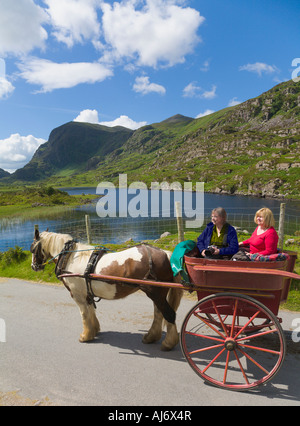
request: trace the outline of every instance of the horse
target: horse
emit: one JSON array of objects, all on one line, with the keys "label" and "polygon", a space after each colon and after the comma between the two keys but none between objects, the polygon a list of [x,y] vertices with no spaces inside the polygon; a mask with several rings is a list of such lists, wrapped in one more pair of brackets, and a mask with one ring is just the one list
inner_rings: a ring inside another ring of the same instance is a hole
[{"label": "horse", "polygon": [[[166,336],[161,345],[161,350],[168,351],[174,348],[180,342],[175,320],[177,310],[180,304],[183,292],[180,288],[161,287],[141,284],[130,284],[113,280],[85,279],[84,274],[92,252],[95,247],[73,241],[72,249],[65,250],[72,238],[69,234],[60,234],[46,231],[41,233],[36,229],[34,240],[31,246],[32,260],[31,266],[34,271],[38,271],[44,269],[46,263],[52,260],[56,263],[56,269],[62,254],[68,253],[64,258],[63,267],[57,274],[71,275],[60,278],[79,308],[83,324],[83,331],[80,335],[79,342],[91,342],[100,331],[100,325],[95,312],[95,298],[110,300],[122,299],[141,289],[154,303],[154,316],[152,324],[149,330],[143,337],[142,341],[147,344],[159,341],[162,335],[163,323],[167,326]],[[142,280],[152,277],[161,282],[180,282],[178,278],[173,276],[170,261],[170,257],[172,253],[149,245],[142,244],[117,252],[107,252],[97,261],[94,271],[94,275],[101,275]]]}]

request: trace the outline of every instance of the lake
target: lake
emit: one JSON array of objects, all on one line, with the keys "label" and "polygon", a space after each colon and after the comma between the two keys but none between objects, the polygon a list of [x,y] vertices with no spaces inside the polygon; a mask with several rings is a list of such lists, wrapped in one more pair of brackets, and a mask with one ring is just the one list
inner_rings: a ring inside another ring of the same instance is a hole
[{"label": "lake", "polygon": [[[168,193],[160,190],[157,198],[149,191],[142,191],[132,194],[121,194],[117,188],[115,195],[116,200],[115,211],[117,217],[99,218],[97,214],[97,200],[91,204],[67,210],[63,213],[54,213],[45,218],[39,218],[38,207],[35,218],[12,218],[0,219],[0,252],[17,245],[28,251],[33,239],[34,224],[38,224],[41,231],[47,230],[54,232],[70,233],[73,237],[86,242],[86,235],[85,216],[90,215],[93,243],[98,244],[126,242],[131,238],[135,241],[159,238],[162,233],[166,232],[177,233],[177,226],[174,211],[174,197],[180,196],[177,191]],[[228,214],[228,221],[235,226],[240,226],[251,233],[254,229],[253,217],[256,211],[262,207],[267,207],[272,210],[278,222],[280,205],[284,201],[273,199],[266,199],[243,196],[232,196],[204,193],[204,210],[205,224],[209,219],[211,211],[214,207],[223,206]],[[298,201],[286,201],[286,232],[293,234],[295,230],[300,230],[300,200]],[[199,207],[194,193],[189,193],[185,199],[182,193],[183,217],[185,222]],[[70,194],[96,194],[96,187],[88,188],[62,188]],[[129,215],[129,211],[134,214],[140,213],[138,217],[118,217]],[[185,206],[190,202],[189,197],[193,197],[190,209]],[[170,200],[168,205],[167,195]]]}]

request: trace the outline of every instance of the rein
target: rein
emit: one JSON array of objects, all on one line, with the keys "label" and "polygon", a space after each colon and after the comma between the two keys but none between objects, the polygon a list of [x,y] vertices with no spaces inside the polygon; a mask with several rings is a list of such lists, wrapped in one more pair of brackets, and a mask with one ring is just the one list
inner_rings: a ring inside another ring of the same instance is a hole
[{"label": "rein", "polygon": [[[65,253],[73,253],[82,252],[93,251],[96,249],[94,248],[90,249],[74,250],[65,251],[64,249],[58,254],[54,257],[48,260],[44,263],[41,265],[44,266],[51,263],[52,262],[57,258],[64,252]],[[108,251],[110,249],[102,248],[103,247],[99,248],[104,250],[104,249]]]}]

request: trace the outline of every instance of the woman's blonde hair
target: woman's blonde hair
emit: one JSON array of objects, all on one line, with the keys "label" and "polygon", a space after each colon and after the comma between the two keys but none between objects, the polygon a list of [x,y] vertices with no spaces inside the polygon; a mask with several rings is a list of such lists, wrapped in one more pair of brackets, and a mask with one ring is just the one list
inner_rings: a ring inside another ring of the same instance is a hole
[{"label": "woman's blonde hair", "polygon": [[257,225],[257,216],[262,216],[264,220],[264,224],[266,228],[274,227],[275,225],[275,220],[273,214],[271,210],[267,208],[261,208],[261,209],[257,211],[254,218],[254,221]]}]

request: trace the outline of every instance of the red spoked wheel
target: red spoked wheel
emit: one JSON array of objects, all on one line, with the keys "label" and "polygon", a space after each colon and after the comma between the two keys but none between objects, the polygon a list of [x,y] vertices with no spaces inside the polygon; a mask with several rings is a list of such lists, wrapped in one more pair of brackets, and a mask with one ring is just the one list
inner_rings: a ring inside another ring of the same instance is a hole
[{"label": "red spoked wheel", "polygon": [[283,363],[286,350],[286,344],[284,334],[279,321],[272,312],[261,303],[248,296],[231,293],[224,293],[209,296],[201,300],[187,315],[183,323],[181,333],[181,347],[184,355],[192,369],[206,381],[218,387],[239,391],[251,389],[266,383],[277,374]]}]

